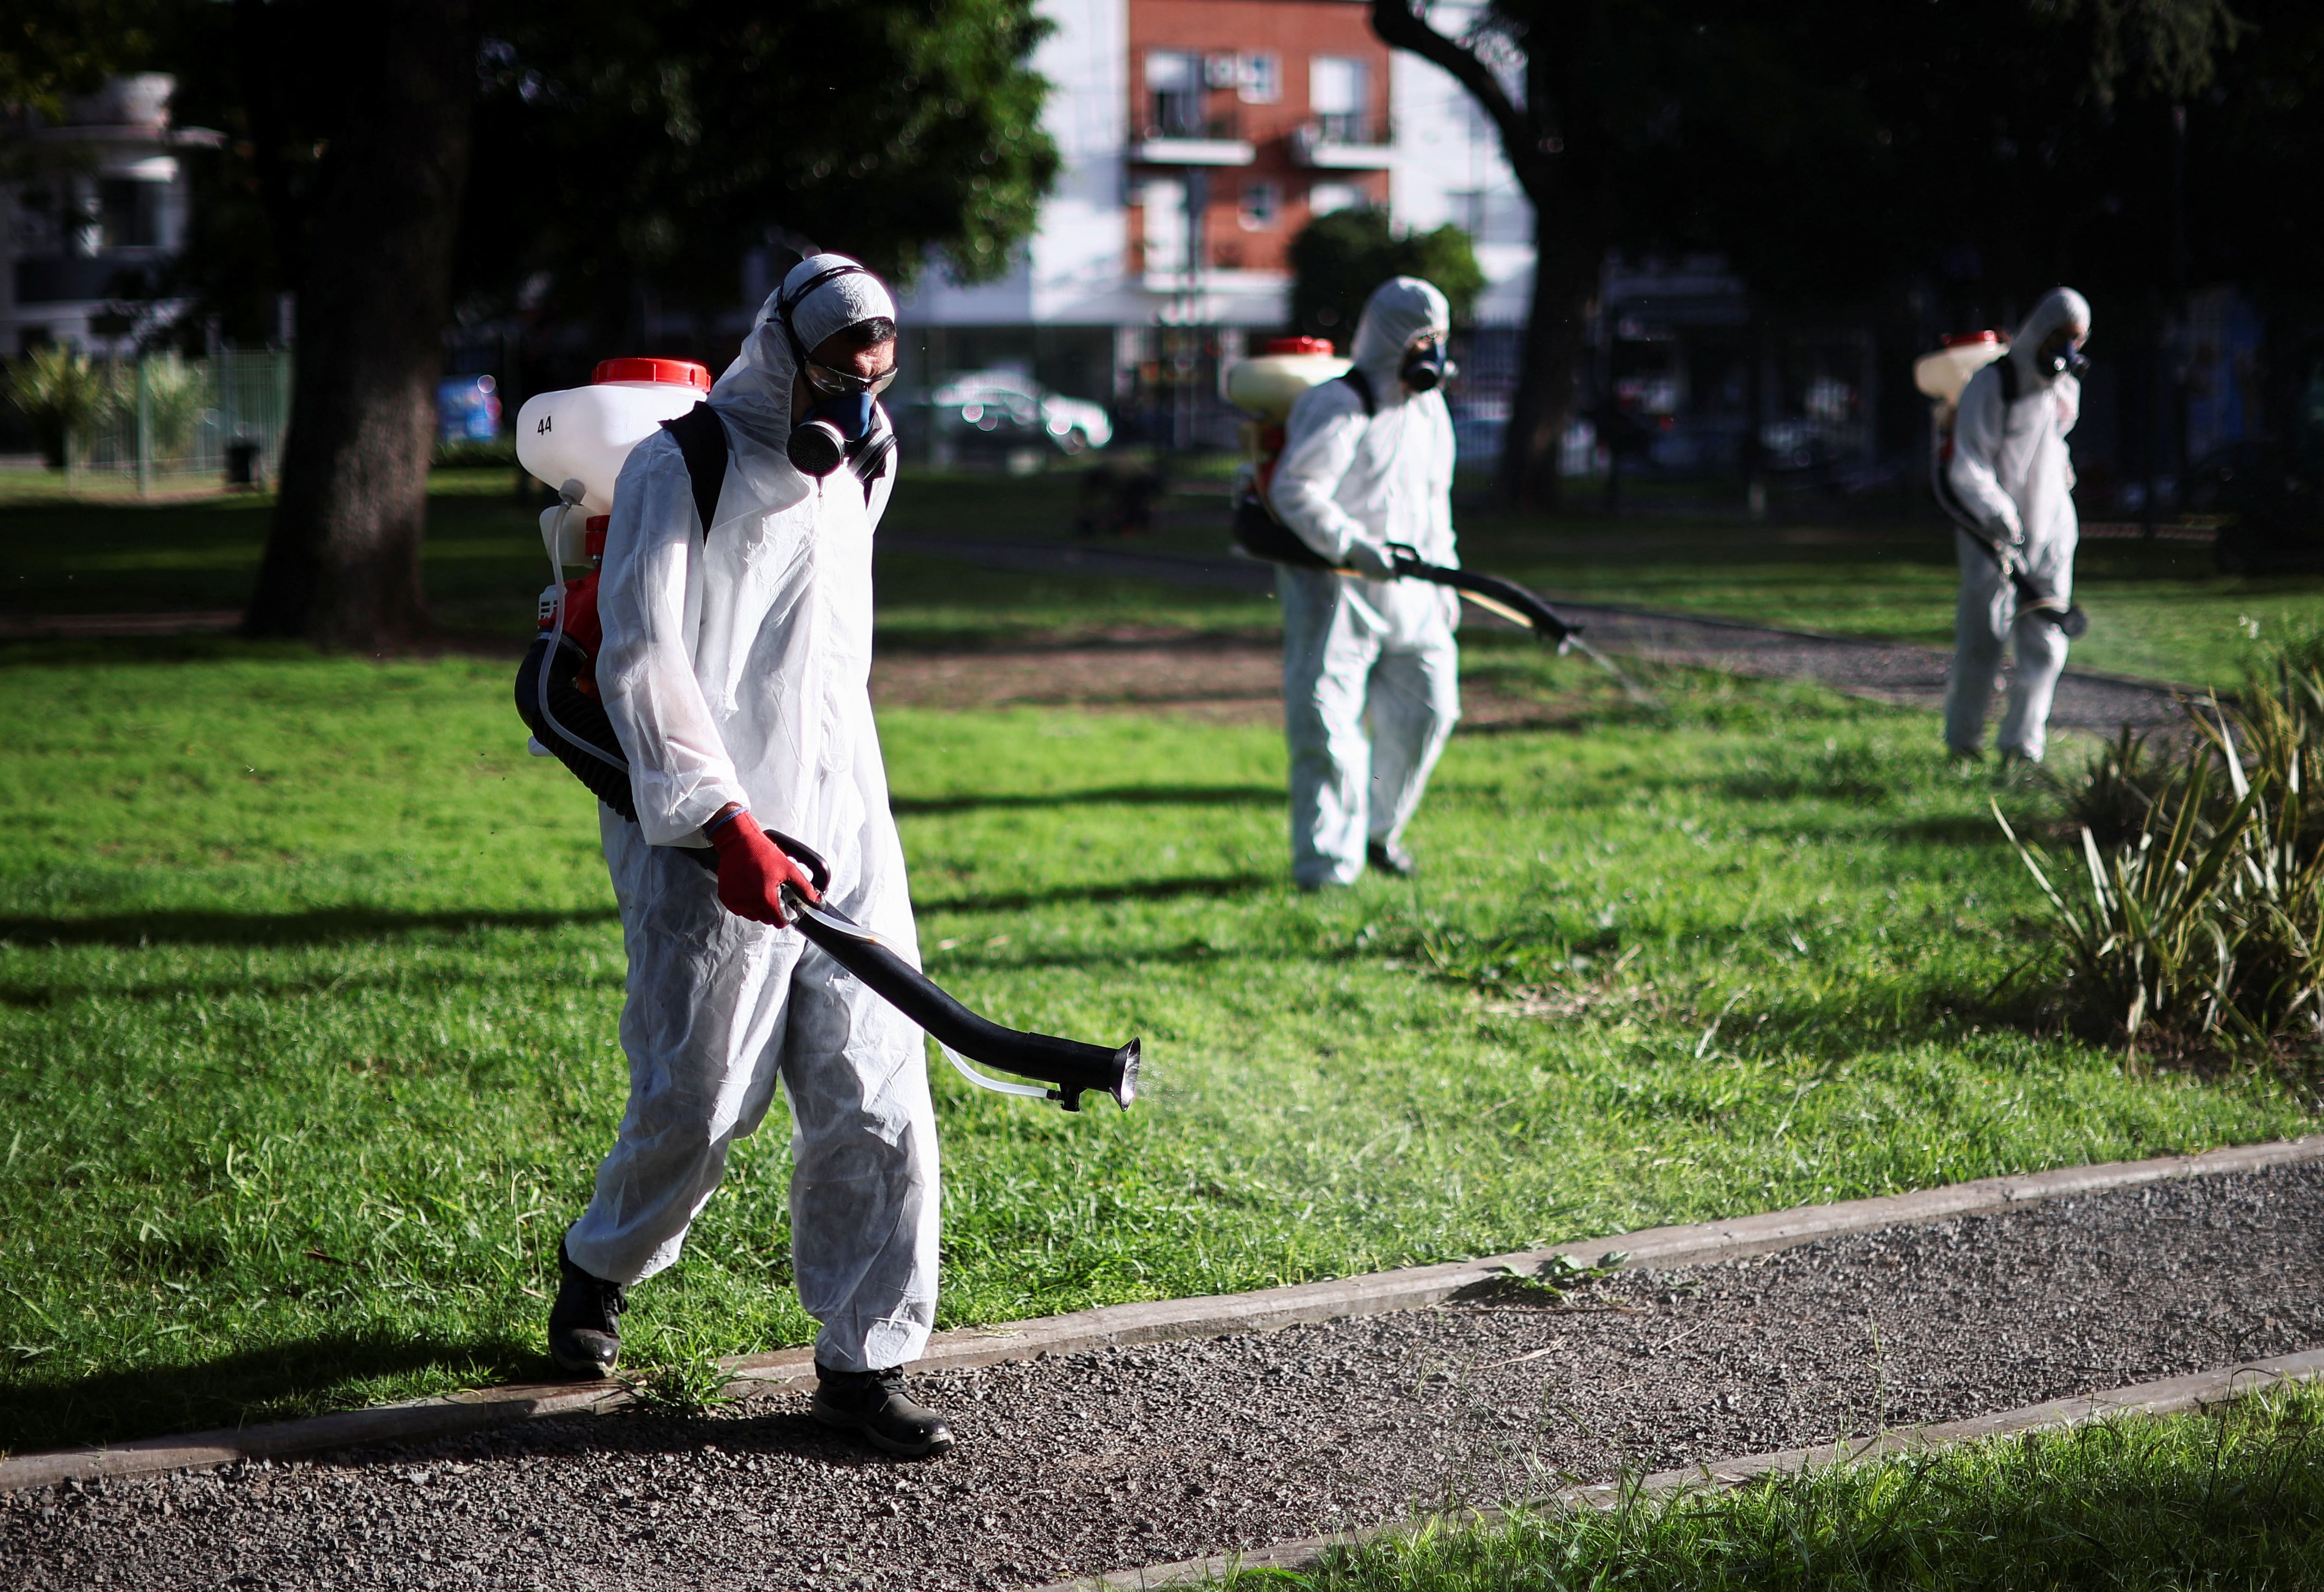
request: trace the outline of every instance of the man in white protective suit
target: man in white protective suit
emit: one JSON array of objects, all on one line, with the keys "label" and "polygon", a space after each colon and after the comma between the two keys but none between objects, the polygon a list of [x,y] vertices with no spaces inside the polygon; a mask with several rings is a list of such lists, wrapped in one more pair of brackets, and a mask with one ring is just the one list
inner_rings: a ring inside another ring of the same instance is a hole
[{"label": "man in white protective suit", "polygon": [[[614,1366],[626,1289],[676,1262],[689,1225],[721,1182],[730,1146],[759,1128],[779,1086],[792,1118],[791,1223],[795,1282],[804,1308],[818,1321],[816,1416],[901,1455],[940,1453],[954,1442],[944,1420],[909,1399],[899,1370],[925,1347],[937,1296],[938,1153],[920,1031],[786,925],[779,890],[807,882],[761,827],[795,836],[828,860],[831,904],[917,962],[917,935],[867,689],[872,633],[872,537],[894,484],[892,430],[872,400],[895,373],[895,308],[887,289],[855,261],[818,253],[790,271],[707,400],[731,448],[711,525],[703,527],[686,458],[674,437],[658,432],[630,453],[616,486],[598,595],[604,632],[595,680],[631,771],[638,823],[601,807],[602,837],[622,916],[629,968],[621,1036],[632,1069],[629,1103],[587,1208],[565,1235],[549,1343],[567,1371],[602,1376]],[[801,473],[787,450],[795,424],[853,407],[850,466],[819,477]],[[679,849],[715,848],[715,878]]]},{"label": "man in white protective suit", "polygon": [[[2067,658],[2068,640],[2054,621],[2070,603],[2078,522],[2071,494],[2075,480],[2066,438],[2078,419],[2082,343],[2090,327],[2090,306],[2073,290],[2059,287],[2040,299],[2005,355],[1973,374],[1960,396],[1950,460],[1941,481],[1949,509],[1969,527],[1955,532],[1960,578],[1956,621],[1956,653],[1947,691],[1944,735],[1956,757],[1981,757],[1985,719],[2006,641],[2015,640],[2015,662],[1997,741],[2005,763],[2042,759],[2052,699]],[[2010,559],[2052,609],[2025,602],[2003,566]]]},{"label": "man in white protective suit", "polygon": [[1306,889],[1353,884],[1369,863],[1403,876],[1416,870],[1401,840],[1458,716],[1457,594],[1444,587],[1394,578],[1390,544],[1409,545],[1425,563],[1457,565],[1450,499],[1454,457],[1454,435],[1441,390],[1450,314],[1444,295],[1425,280],[1398,276],[1373,291],[1354,334],[1351,373],[1304,391],[1292,408],[1267,500],[1280,521],[1333,566],[1356,575],[1281,565],[1277,575],[1285,630],[1284,692],[1288,747],[1294,880]]}]

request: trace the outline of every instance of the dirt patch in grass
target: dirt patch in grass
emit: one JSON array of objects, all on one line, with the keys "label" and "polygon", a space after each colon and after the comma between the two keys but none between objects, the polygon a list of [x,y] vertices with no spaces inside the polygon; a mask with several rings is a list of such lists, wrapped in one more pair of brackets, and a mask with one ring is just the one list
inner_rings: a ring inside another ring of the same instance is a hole
[{"label": "dirt patch in grass", "polygon": [[[879,706],[961,710],[1010,706],[1066,706],[1173,713],[1217,723],[1281,723],[1281,643],[1271,639],[1127,630],[1006,647],[885,652],[874,660],[872,691]],[[1582,702],[1520,694],[1497,675],[1471,675],[1462,683],[1464,724],[1502,729],[1562,726],[1582,716]]]}]

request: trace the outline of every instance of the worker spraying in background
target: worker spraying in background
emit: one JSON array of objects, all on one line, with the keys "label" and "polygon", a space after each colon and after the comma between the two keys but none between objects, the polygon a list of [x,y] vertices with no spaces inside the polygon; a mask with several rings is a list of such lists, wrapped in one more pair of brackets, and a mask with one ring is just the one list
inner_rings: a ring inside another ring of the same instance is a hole
[{"label": "worker spraying in background", "polygon": [[2090,327],[2090,308],[2080,293],[2059,287],[2039,301],[2005,354],[1974,373],[1961,391],[1949,449],[1939,457],[1939,498],[1959,522],[1957,550],[1961,576],[1957,609],[1955,658],[1948,686],[1944,733],[1954,756],[1980,758],[1986,713],[2006,642],[2015,642],[2015,662],[1997,741],[2005,764],[2043,759],[2050,709],[2079,611],[2071,607],[2072,566],[2080,531],[2071,493],[2075,480],[2066,439],[2078,417],[2083,342]]},{"label": "worker spraying in background", "polygon": [[1425,281],[1398,276],[1372,293],[1354,333],[1352,370],[1306,390],[1292,407],[1266,500],[1275,517],[1333,568],[1277,567],[1285,631],[1284,691],[1289,759],[1294,880],[1305,889],[1351,885],[1369,865],[1405,876],[1417,867],[1401,841],[1458,716],[1457,594],[1442,586],[1398,579],[1390,545],[1406,546],[1431,566],[1457,563],[1450,506],[1455,441],[1443,393],[1450,312],[1444,295]]}]

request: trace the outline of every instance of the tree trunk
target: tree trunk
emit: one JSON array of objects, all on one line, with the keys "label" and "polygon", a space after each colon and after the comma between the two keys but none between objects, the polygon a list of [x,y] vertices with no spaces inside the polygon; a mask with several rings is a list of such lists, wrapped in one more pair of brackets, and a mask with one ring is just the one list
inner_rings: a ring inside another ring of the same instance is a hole
[{"label": "tree trunk", "polygon": [[369,649],[416,635],[428,623],[420,561],[434,411],[461,198],[468,170],[476,71],[474,0],[380,0],[349,30],[357,47],[329,68],[349,75],[347,115],[320,171],[297,302],[296,386],[281,472],[279,504],[244,630],[250,635],[300,638],[327,646]]},{"label": "tree trunk", "polygon": [[1505,438],[1497,491],[1501,502],[1509,507],[1554,508],[1560,502],[1563,440],[1571,423],[1588,313],[1598,285],[1598,253],[1571,235],[1571,216],[1554,216],[1548,206],[1536,206],[1536,263],[1519,380]]}]

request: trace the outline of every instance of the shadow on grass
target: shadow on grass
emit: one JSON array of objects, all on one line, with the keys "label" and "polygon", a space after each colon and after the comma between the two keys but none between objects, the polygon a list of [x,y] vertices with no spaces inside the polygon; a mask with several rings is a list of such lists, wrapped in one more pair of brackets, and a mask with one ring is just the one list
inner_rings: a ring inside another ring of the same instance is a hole
[{"label": "shadow on grass", "polygon": [[1012,911],[1071,903],[1102,904],[1144,900],[1165,900],[1197,896],[1223,896],[1263,888],[1278,888],[1287,882],[1287,876],[1248,872],[1223,876],[1184,877],[1117,884],[1064,887],[1055,889],[917,899],[915,912],[984,912]]},{"label": "shadow on grass", "polygon": [[375,1329],[312,1336],[180,1365],[115,1370],[76,1378],[0,1384],[0,1451],[16,1452],[231,1428],[361,1406],[351,1386],[435,1370],[467,1387],[507,1381],[537,1382],[555,1379],[554,1366],[538,1345],[504,1337],[458,1338]]},{"label": "shadow on grass", "polygon": [[369,908],[324,908],[295,913],[246,914],[194,911],[169,911],[72,917],[0,917],[0,942],[13,942],[20,946],[87,944],[134,948],[161,944],[291,946],[375,939],[418,932],[461,933],[494,928],[537,930],[616,921],[617,912],[611,906],[559,911],[475,911],[405,912]]},{"label": "shadow on grass", "polygon": [[1036,810],[1089,805],[1245,806],[1250,805],[1282,805],[1287,799],[1283,787],[1204,787],[1136,786],[1037,794],[1006,795],[965,794],[934,797],[890,797],[890,810],[898,816],[932,815],[988,810]]}]

